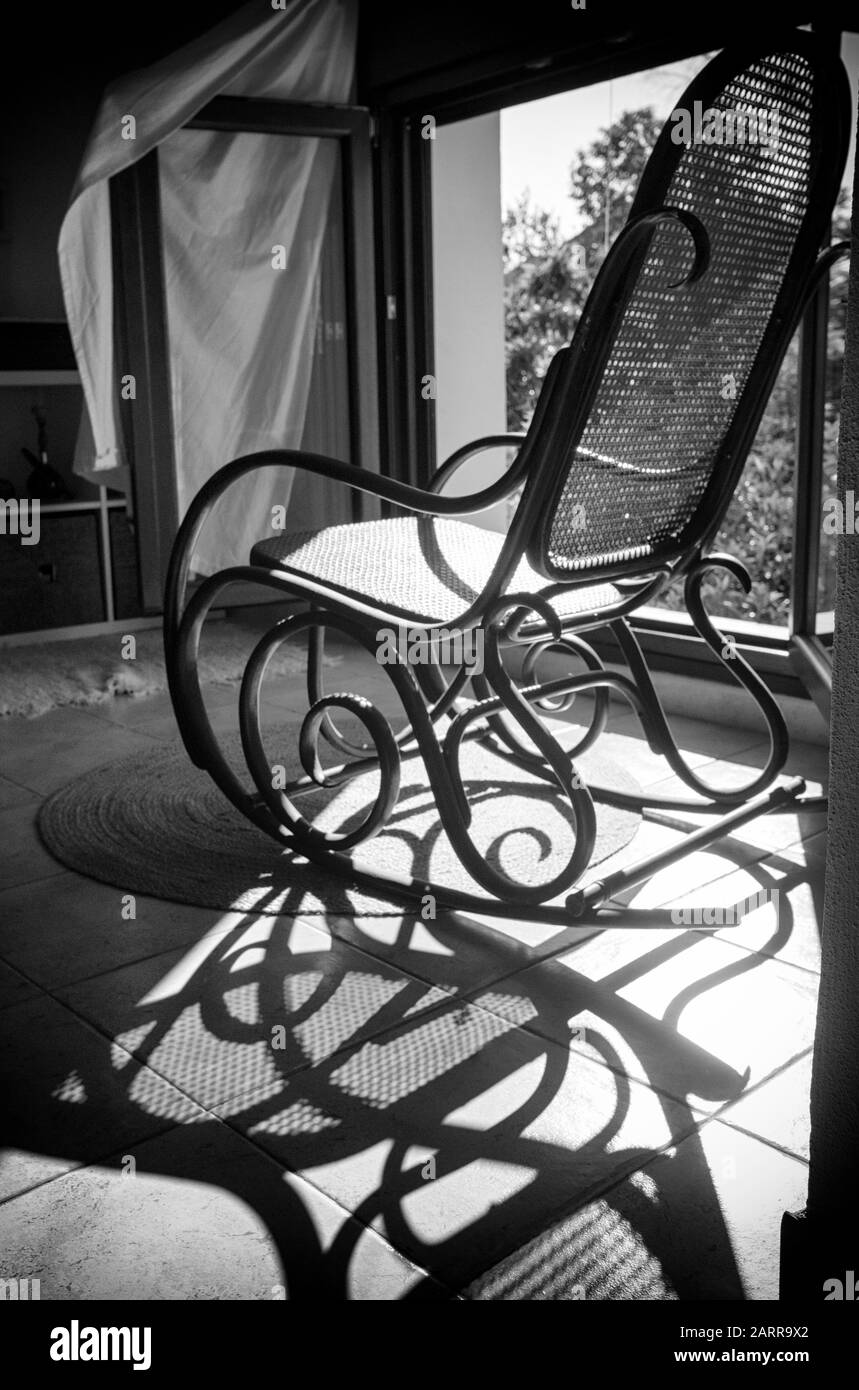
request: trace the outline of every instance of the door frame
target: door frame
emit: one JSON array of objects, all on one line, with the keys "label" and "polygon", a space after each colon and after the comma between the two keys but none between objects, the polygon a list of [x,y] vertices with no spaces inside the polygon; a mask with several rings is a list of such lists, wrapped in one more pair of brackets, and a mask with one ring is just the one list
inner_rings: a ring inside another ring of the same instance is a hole
[{"label": "door frame", "polygon": [[[119,376],[132,375],[135,380],[135,401],[122,400],[120,417],[131,474],[137,532],[141,599],[146,612],[160,612],[170,550],[181,520],[176,469],[157,148],[110,180],[111,228],[113,245],[115,358]],[[217,96],[182,128],[336,139],[340,144],[344,211],[351,460],[356,467],[379,471],[379,396],[377,355],[371,116],[364,107]]]}]

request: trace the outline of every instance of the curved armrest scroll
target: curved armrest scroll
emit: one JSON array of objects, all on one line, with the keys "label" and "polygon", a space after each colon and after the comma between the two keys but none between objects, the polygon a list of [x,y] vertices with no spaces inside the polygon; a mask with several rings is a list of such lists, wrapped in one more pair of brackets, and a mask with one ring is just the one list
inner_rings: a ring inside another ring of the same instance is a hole
[{"label": "curved armrest scroll", "polygon": [[197,540],[216,502],[239,478],[260,468],[289,466],[333,480],[420,514],[438,517],[457,517],[485,510],[507,497],[515,485],[510,471],[495,483],[476,493],[454,497],[446,497],[371,473],[329,457],[295,450],[270,450],[244,456],[225,465],[212,475],[195,496],[178,531],[171,555],[165,590],[164,621],[165,644],[169,648],[178,630],[184,608],[191,563]]},{"label": "curved armrest scroll", "polygon": [[[438,495],[463,464],[470,458],[480,452],[497,447],[512,446],[520,448],[526,437],[526,433],[509,433],[482,437],[459,448],[441,463],[430,479],[427,490]],[[506,471],[505,477],[508,482],[515,468],[515,462],[513,468]],[[508,490],[513,491],[517,484],[513,482]]]}]

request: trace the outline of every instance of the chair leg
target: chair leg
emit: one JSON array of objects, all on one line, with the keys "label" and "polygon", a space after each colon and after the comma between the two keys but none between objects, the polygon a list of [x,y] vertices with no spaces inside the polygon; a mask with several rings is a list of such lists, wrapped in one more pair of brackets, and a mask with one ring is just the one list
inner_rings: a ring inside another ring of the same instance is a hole
[{"label": "chair leg", "polygon": [[[280,838],[288,833],[307,856],[328,865],[331,854],[342,853],[381,831],[398,799],[400,751],[413,743],[421,755],[428,774],[443,827],[454,850],[469,875],[492,896],[522,906],[535,905],[567,890],[582,877],[590,860],[595,830],[593,804],[586,787],[578,784],[566,756],[505,675],[498,651],[499,629],[493,623],[486,629],[487,671],[497,698],[541,749],[574,813],[575,841],[567,864],[551,881],[538,885],[519,883],[488,862],[469,835],[470,813],[459,768],[459,751],[464,738],[481,735],[481,705],[472,705],[455,715],[442,742],[432,722],[444,700],[429,708],[411,667],[395,663],[384,668],[396,690],[408,721],[407,738],[395,735],[379,710],[357,696],[339,694],[319,697],[312,704],[299,733],[299,750],[305,777],[287,787],[274,786],[259,724],[260,690],[268,664],[278,647],[303,630],[330,625],[375,653],[375,632],[352,619],[320,609],[279,622],[259,641],[247,664],[240,697],[240,722],[245,755],[254,782]],[[295,793],[333,786],[373,767],[382,779],[378,796],[363,824],[346,835],[324,833],[307,820],[296,803]],[[336,706],[360,717],[374,745],[373,757],[360,757],[353,765],[323,772],[316,748],[325,718]],[[465,665],[448,686],[448,704],[469,675]],[[475,902],[473,894],[460,900]]]},{"label": "chair leg", "polygon": [[789,735],[781,710],[766,685],[748,663],[715,627],[705,610],[700,591],[706,573],[713,568],[723,568],[738,577],[746,589],[751,585],[748,573],[739,561],[724,555],[714,555],[700,560],[690,569],[685,581],[685,602],[694,626],[705,642],[736,683],[744,687],[757,705],[766,724],[770,745],[769,758],[760,774],[741,787],[728,790],[712,786],[690,769],[674,740],[639,643],[627,620],[622,618],[610,624],[648,713],[651,747],[663,755],[674,773],[689,787],[709,802],[724,806],[741,805],[770,786],[786,762],[789,750]]},{"label": "chair leg", "polygon": [[[547,651],[559,651],[583,661],[587,671],[604,672],[605,668],[595,651],[581,638],[573,634],[566,634],[562,636],[536,639],[526,647],[521,667],[520,688],[529,689],[537,684],[536,673],[540,659]],[[530,765],[539,776],[546,765],[534,748],[523,742],[501,713],[488,716],[487,723],[496,737],[519,761],[521,765]],[[570,759],[579,756],[594,744],[605,729],[609,710],[609,693],[603,686],[594,689],[594,710],[589,724],[583,736],[568,752]],[[534,701],[538,708],[548,714],[558,715],[567,711],[575,700],[575,691],[560,695],[543,697]],[[493,692],[483,675],[475,678],[475,688],[481,700],[490,700]]]},{"label": "chair leg", "polygon": [[[627,807],[717,812],[720,808],[743,805],[771,785],[787,760],[790,739],[780,708],[762,679],[714,626],[703,607],[699,589],[708,570],[718,567],[726,568],[748,586],[750,582],[744,567],[730,556],[714,555],[699,561],[686,577],[685,598],[693,625],[736,683],[744,687],[757,704],[769,734],[770,754],[762,771],[743,786],[727,789],[711,785],[690,768],[676,744],[641,647],[627,619],[616,619],[607,625],[616,638],[630,673],[627,679],[606,671],[593,649],[573,633],[565,632],[561,640],[541,638],[531,643],[523,662],[523,676],[533,676],[542,653],[552,648],[582,657],[593,678],[573,677],[522,687],[529,702],[552,713],[568,708],[569,693],[593,689],[598,700],[590,726],[568,755],[574,757],[592,745],[604,728],[610,688],[624,695],[638,716],[645,738],[654,753],[665,758],[672,771],[701,798],[701,802],[675,797],[649,798],[591,786],[596,799]],[[496,736],[517,762],[552,780],[551,771],[531,746],[525,746],[499,714],[490,714],[487,720]]]},{"label": "chair leg", "polygon": [[[759,703],[770,728],[772,751],[765,771],[745,788],[725,793],[710,788],[687,767],[675,745],[638,643],[624,619],[612,624],[629,663],[630,676],[607,671],[591,648],[575,634],[563,633],[552,609],[541,598],[522,594],[496,601],[483,624],[485,666],[476,683],[477,702],[465,703],[458,699],[471,673],[464,666],[448,685],[435,667],[430,682],[418,681],[416,671],[403,663],[385,667],[409,723],[397,736],[386,718],[368,699],[344,693],[324,694],[322,680],[325,628],[336,629],[376,655],[376,631],[343,607],[316,607],[275,624],[258,642],[245,671],[239,699],[242,743],[257,794],[248,794],[224,758],[205,711],[197,671],[198,641],[207,614],[224,587],[249,579],[249,570],[237,568],[205,581],[189,603],[180,625],[167,645],[171,688],[183,737],[194,762],[206,769],[233,803],[283,847],[288,845],[354,885],[413,904],[431,893],[441,908],[499,916],[519,916],[561,927],[588,921],[642,928],[677,924],[663,912],[616,909],[611,898],[759,815],[797,803],[805,784],[799,780],[763,794],[787,755],[787,733],[775,702],[746,663],[733,672]],[[627,798],[584,785],[572,759],[540,718],[584,690],[596,693],[594,715],[572,754],[592,744],[604,727],[611,689],[622,692],[637,711],[650,744],[707,802],[673,804],[725,812],[715,823],[687,835],[682,844],[601,879],[585,882],[595,838],[594,798],[642,807],[662,804],[646,797]],[[506,755],[554,784],[573,817],[574,844],[566,865],[552,880],[536,885],[514,881],[486,860],[470,839],[471,814],[459,767],[462,743],[488,734]],[[461,863],[483,894],[357,867],[348,852],[386,827],[398,800],[402,754],[419,750],[430,780],[442,826]],[[260,726],[260,692],[266,669],[278,647],[307,630],[309,708],[298,734],[298,752],[304,774],[285,788],[274,784]],[[362,824],[343,834],[323,832],[303,815],[297,803],[305,792],[338,785],[373,768],[381,773],[378,793]],[[535,675],[541,654],[553,647],[584,661],[585,673],[519,688],[502,661],[502,644],[511,640],[528,646],[521,673],[526,681]],[[707,566],[723,561],[718,557],[702,563],[686,582],[692,617],[711,649],[721,651],[721,639],[700,606],[700,579]],[[353,743],[338,731],[332,717],[337,708],[358,717],[369,734],[369,743]],[[323,769],[317,750],[322,736],[350,760],[337,769]],[[552,635],[533,644],[520,634],[528,614],[538,614]],[[436,727],[444,714],[450,718],[443,738]],[[272,587],[287,587],[271,575]]]}]

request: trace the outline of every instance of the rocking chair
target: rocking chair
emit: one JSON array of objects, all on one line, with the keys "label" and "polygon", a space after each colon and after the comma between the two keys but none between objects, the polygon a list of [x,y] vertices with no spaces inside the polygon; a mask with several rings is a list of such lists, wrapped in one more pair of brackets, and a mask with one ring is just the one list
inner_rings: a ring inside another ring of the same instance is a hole
[{"label": "rocking chair", "polygon": [[[688,126],[668,122],[647,164],[628,222],[604,261],[572,341],[552,360],[527,434],[482,438],[451,455],[423,490],[302,451],[274,450],[243,457],[221,468],[201,490],[184,519],[171,558],[165,602],[165,641],[172,699],[186,749],[236,807],[280,844],[369,890],[414,902],[431,892],[441,907],[567,925],[599,912],[620,925],[654,925],[653,915],[613,907],[617,894],[765,812],[799,808],[806,785],[798,777],[773,787],[788,754],[788,730],[774,698],[750,665],[729,647],[704,610],[700,587],[709,570],[727,570],[748,592],[750,577],[740,561],[708,550],[734,492],[788,344],[810,295],[842,247],[818,254],[827,232],[849,141],[849,91],[842,63],[807,32],[790,32],[762,49],[723,52],[706,66],[677,105]],[[681,580],[688,614],[705,643],[758,706],[770,731],[766,766],[743,788],[717,789],[689,767],[673,738],[629,617]],[[217,498],[240,477],[257,469],[285,465],[363,491],[408,513],[261,539],[247,564],[213,575],[187,597],[195,542]],[[574,844],[563,870],[541,884],[517,882],[478,851],[469,835],[470,812],[459,761],[463,741],[481,739],[553,788],[573,818]],[[239,700],[242,747],[257,793],[245,790],[222,753],[204,708],[196,666],[204,618],[225,588],[241,582],[263,584],[310,605],[267,631],[248,660]],[[401,755],[418,751],[423,759],[443,830],[479,892],[356,868],[349,851],[384,828],[398,801]],[[356,695],[323,693],[323,632],[339,631],[375,655],[381,629],[419,634],[432,655],[443,632],[480,633],[485,665],[477,675],[463,662],[452,674],[436,660],[385,665],[409,723],[397,735],[376,705]],[[610,691],[627,699],[650,747],[700,799],[650,798],[586,785],[574,761],[605,728]],[[260,729],[260,688],[269,662],[281,644],[308,632],[308,712],[300,729],[299,752],[305,776],[275,788]],[[712,812],[717,818],[672,847],[605,876],[587,879],[595,835],[595,799],[639,810]],[[363,774],[378,769],[378,793],[360,825],[343,832],[324,831],[301,813],[301,794]],[[502,479],[472,495],[447,497],[443,488],[464,462],[482,449],[513,443],[519,451]],[[566,751],[540,714],[582,692],[594,692],[590,724],[574,748]],[[462,520],[522,491],[505,537]],[[584,636],[602,628],[614,633],[629,674],[607,670]],[[548,650],[584,664],[584,671],[538,682],[536,664]],[[347,740],[332,719],[336,708],[359,717],[372,742]],[[344,756],[342,766],[322,770],[319,737]],[[750,139],[761,112],[767,112],[768,142]],[[508,670],[511,647],[522,651],[516,679]],[[694,133],[689,117],[704,112]]]}]

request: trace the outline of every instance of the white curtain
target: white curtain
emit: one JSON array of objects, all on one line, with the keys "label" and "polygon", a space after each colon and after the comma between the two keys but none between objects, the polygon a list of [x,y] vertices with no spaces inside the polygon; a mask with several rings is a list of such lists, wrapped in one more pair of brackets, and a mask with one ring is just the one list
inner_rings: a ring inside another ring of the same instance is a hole
[{"label": "white curtain", "polygon": [[[352,98],[358,0],[283,0],[283,9],[265,9],[254,0],[222,24],[153,67],[120,80],[104,97],[60,235],[60,265],[69,324],[88,408],[91,442],[82,438],[76,467],[97,482],[118,488],[128,484],[117,411],[123,365],[114,361],[108,179],[158,146],[178,489],[182,511],[207,477],[229,459],[257,449],[300,445],[311,373],[318,302],[318,271],[338,153],[333,140],[182,130],[182,126],[217,94],[342,103]],[[204,573],[247,555],[248,547],[268,529],[271,505],[288,500],[290,477],[271,470],[237,489],[220,505],[216,523],[205,536],[195,568]]]}]

